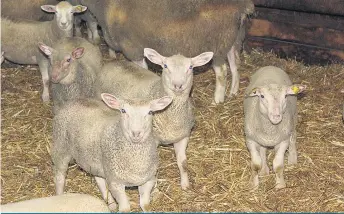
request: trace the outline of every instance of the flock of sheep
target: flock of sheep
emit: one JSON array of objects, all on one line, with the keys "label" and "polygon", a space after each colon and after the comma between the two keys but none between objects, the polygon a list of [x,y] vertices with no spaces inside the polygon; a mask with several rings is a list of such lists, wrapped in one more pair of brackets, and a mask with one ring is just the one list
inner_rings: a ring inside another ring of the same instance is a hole
[{"label": "flock of sheep", "polygon": [[[48,207],[45,211],[64,211],[63,206],[74,212],[115,210],[124,211],[130,211],[130,204],[125,191],[125,186],[138,186],[141,207],[145,212],[150,202],[151,192],[157,182],[156,174],[158,166],[158,144],[173,144],[180,175],[180,184],[182,189],[187,189],[190,185],[187,170],[186,150],[194,123],[193,108],[190,95],[193,83],[193,69],[211,62],[216,75],[215,103],[224,103],[228,62],[232,76],[230,96],[235,95],[239,87],[239,75],[237,70],[242,43],[245,36],[245,24],[247,16],[253,13],[254,7],[250,0],[196,0],[154,0],[136,1],[104,0],[100,1],[84,0],[58,1],[54,0],[20,1],[2,0],[1,33],[1,45],[3,57],[12,62],[22,64],[38,64],[42,75],[43,87],[42,100],[47,103],[50,99],[49,89],[52,95],[54,116],[53,123],[53,142],[51,152],[55,176],[54,178],[57,196],[2,206],[3,211],[35,211],[37,203],[41,209]],[[259,69],[251,78],[250,83],[245,92],[244,107],[246,144],[251,155],[252,189],[258,188],[258,175],[270,173],[266,160],[266,150],[273,147],[276,151],[273,163],[273,169],[276,174],[276,188],[282,188],[286,186],[283,175],[284,155],[288,149],[288,164],[297,164],[296,139],[296,126],[297,120],[296,95],[306,89],[306,85],[292,84],[287,74],[277,67],[269,66]],[[73,159],[81,168],[93,175],[108,208],[96,199],[90,196],[74,194],[63,194],[68,166]],[[109,47],[110,56],[115,56],[114,51],[121,51],[128,60],[118,60],[104,64],[98,44],[100,40],[97,25],[101,27],[105,40]],[[80,21],[86,21],[88,29],[88,40],[80,37],[73,37],[73,28],[76,35],[80,35]],[[146,60],[163,67],[161,77],[149,71]],[[42,11],[55,14],[50,16]]]}]

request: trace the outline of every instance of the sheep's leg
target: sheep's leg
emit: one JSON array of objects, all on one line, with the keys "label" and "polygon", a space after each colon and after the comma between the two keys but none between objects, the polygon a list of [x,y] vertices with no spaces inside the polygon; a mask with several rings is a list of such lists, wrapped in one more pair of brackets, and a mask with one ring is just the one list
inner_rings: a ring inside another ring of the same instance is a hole
[{"label": "sheep's leg", "polygon": [[240,76],[237,70],[237,63],[239,60],[238,54],[236,49],[234,44],[228,53],[227,56],[230,67],[231,72],[232,76],[232,80],[230,94],[229,96],[232,97],[232,96],[237,94],[239,89]]},{"label": "sheep's leg", "polygon": [[227,80],[227,66],[228,65],[224,64],[221,66],[217,66],[213,65],[213,67],[216,77],[216,83],[214,97],[215,103],[223,103],[224,101],[226,88]]},{"label": "sheep's leg", "polygon": [[260,146],[260,156],[262,161],[261,164],[262,162],[262,167],[259,173],[259,175],[268,175],[269,173],[269,168],[267,164],[266,158],[266,154],[267,148],[266,148],[262,146]]},{"label": "sheep's leg", "polygon": [[109,54],[110,58],[115,59],[117,58],[115,50],[114,50],[109,47]]},{"label": "sheep's leg", "polygon": [[[43,59],[43,55],[38,61],[39,68],[41,73],[43,85],[43,89],[42,98],[43,102],[49,102],[50,98],[49,93],[49,83],[50,83],[48,70],[49,66],[49,64],[48,59],[44,58]],[[37,58],[39,58],[38,56]]]},{"label": "sheep's leg", "polygon": [[177,161],[177,164],[179,169],[181,180],[181,188],[184,190],[186,190],[190,185],[187,171],[187,167],[186,150],[189,138],[190,137],[187,137],[176,143],[174,143],[174,147]]},{"label": "sheep's leg", "polygon": [[109,184],[109,188],[113,197],[114,197],[117,202],[119,206],[119,212],[130,212],[130,203],[128,198],[125,192],[125,186],[117,183],[116,182],[112,182]]},{"label": "sheep's leg", "polygon": [[82,21],[81,18],[75,17],[74,20],[74,26],[75,32],[75,36],[80,37],[82,37],[81,26]]},{"label": "sheep's leg", "polygon": [[54,158],[53,156],[53,160],[57,160],[59,161],[54,161],[54,179],[55,185],[56,195],[60,195],[63,194],[64,190],[65,183],[66,179],[65,179],[68,168],[68,165],[72,158],[71,157],[71,156],[60,157],[56,156],[59,158]]},{"label": "sheep's leg", "polygon": [[251,177],[251,184],[253,189],[257,189],[259,184],[259,179],[258,174],[259,172],[262,168],[262,160],[258,151],[260,147],[261,146],[254,141],[247,139],[246,144],[251,156],[251,168],[252,172]]},{"label": "sheep's leg", "polygon": [[106,184],[106,180],[103,178],[95,176],[95,180],[103,198],[108,204],[109,205],[109,209],[113,211],[116,210],[116,203],[110,192],[108,190]]},{"label": "sheep's leg", "polygon": [[285,188],[286,186],[284,179],[283,173],[284,167],[284,156],[287,149],[289,145],[289,140],[281,142],[279,145],[278,144],[275,148],[276,153],[273,162],[273,167],[274,171],[276,174],[276,184],[275,188],[279,189],[281,188]]},{"label": "sheep's leg", "polygon": [[87,23],[87,27],[88,37],[89,41],[91,41],[95,44],[99,44],[100,42],[100,37],[98,33],[98,28],[97,30],[98,23],[93,21],[88,21]]},{"label": "sheep's leg", "polygon": [[141,209],[145,212],[148,211],[148,207],[150,203],[150,197],[152,190],[156,184],[156,179],[154,176],[152,179],[148,181],[144,184],[138,187],[139,192],[140,196],[140,205]]},{"label": "sheep's leg", "polygon": [[288,156],[288,164],[290,165],[297,164],[297,156],[296,139],[296,131],[295,131],[291,134],[290,141]]},{"label": "sheep's leg", "polygon": [[133,62],[143,68],[148,69],[148,66],[144,57],[142,60],[137,61],[133,61]]}]

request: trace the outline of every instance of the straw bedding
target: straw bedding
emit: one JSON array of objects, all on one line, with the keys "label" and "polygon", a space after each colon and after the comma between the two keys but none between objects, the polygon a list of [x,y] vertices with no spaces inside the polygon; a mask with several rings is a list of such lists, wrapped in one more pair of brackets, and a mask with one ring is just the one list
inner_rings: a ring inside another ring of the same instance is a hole
[{"label": "straw bedding", "polygon": [[[273,54],[254,50],[249,54],[244,52],[241,56],[242,65],[238,68],[241,74],[240,94],[233,98],[226,98],[225,104],[211,105],[215,86],[215,75],[211,70],[195,75],[193,97],[195,107],[196,123],[187,150],[188,168],[193,188],[184,192],[180,189],[178,172],[173,147],[159,147],[160,160],[157,189],[154,190],[151,211],[182,211],[186,212],[223,211],[259,212],[308,211],[314,212],[325,211],[344,211],[344,126],[341,116],[344,95],[339,92],[344,88],[344,65],[335,64],[326,66],[307,66],[292,59],[279,59]],[[41,89],[41,77],[37,66],[20,66],[5,62],[1,71],[1,121],[2,131],[1,154],[1,204],[46,196],[54,195],[53,175],[49,149],[52,142],[52,119],[51,104],[43,104],[40,99]],[[270,167],[270,175],[262,177],[259,189],[254,192],[250,191],[248,184],[250,173],[250,157],[245,145],[243,129],[243,93],[249,82],[249,78],[256,69],[268,65],[274,65],[282,68],[289,74],[293,82],[305,84],[308,88],[298,101],[299,115],[297,144],[298,142],[298,165],[285,167],[285,177],[287,188],[279,190],[274,189],[275,180],[271,167],[274,152],[269,153],[268,160]],[[100,197],[94,179],[75,165],[69,167],[65,192],[86,193]],[[131,199],[132,211],[140,211],[138,203],[139,197],[136,188],[126,190]],[[229,73],[228,85],[229,87],[231,78]]]}]

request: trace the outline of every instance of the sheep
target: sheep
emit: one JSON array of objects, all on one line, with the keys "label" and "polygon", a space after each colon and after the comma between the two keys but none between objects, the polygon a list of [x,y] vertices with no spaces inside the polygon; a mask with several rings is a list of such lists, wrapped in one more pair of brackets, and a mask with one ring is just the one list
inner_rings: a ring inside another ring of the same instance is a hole
[{"label": "sheep", "polygon": [[96,83],[96,96],[99,96],[100,92],[114,93],[121,98],[155,98],[166,95],[174,97],[173,103],[164,111],[156,113],[153,120],[153,129],[161,144],[173,144],[175,151],[178,166],[181,178],[180,181],[182,189],[187,189],[190,185],[187,170],[186,150],[188,142],[194,123],[194,118],[190,94],[193,82],[193,68],[204,65],[210,61],[213,56],[213,52],[206,52],[192,58],[188,58],[181,55],[176,55],[166,58],[153,49],[145,48],[144,53],[149,60],[159,65],[163,68],[161,77],[143,68],[131,62],[125,61],[120,61],[111,63],[104,66]]},{"label": "sheep", "polygon": [[59,40],[51,47],[42,43],[39,43],[39,47],[43,53],[47,55],[49,58],[52,69],[49,69],[49,74],[52,84],[51,86],[52,98],[54,105],[54,113],[56,113],[67,101],[90,97],[94,96],[94,89],[93,85],[96,78],[97,74],[101,69],[102,65],[102,55],[98,46],[93,45],[85,39],[77,37],[67,37]]},{"label": "sheep", "polygon": [[30,0],[2,0],[1,3],[1,15],[2,17],[6,17],[12,19],[23,19],[39,21],[48,21],[53,20],[54,16],[51,14],[46,13],[41,9],[41,5],[52,4],[56,4],[60,1],[56,0],[34,0],[36,1]]},{"label": "sheep", "polygon": [[265,175],[269,173],[269,169],[266,160],[266,152],[267,148],[274,148],[276,152],[273,162],[273,169],[276,174],[276,188],[283,188],[286,186],[283,175],[284,161],[284,155],[289,146],[288,164],[297,164],[296,137],[297,109],[297,98],[295,95],[303,91],[306,87],[305,85],[295,84],[293,86],[291,81],[287,74],[282,69],[272,66],[268,66],[259,69],[251,78],[250,83],[246,90],[246,96],[244,100],[244,109],[245,121],[244,128],[247,147],[251,156],[251,168],[252,172],[251,183],[254,189],[258,188],[259,181],[258,174]]},{"label": "sheep", "polygon": [[55,43],[59,39],[65,37],[71,37],[73,28],[73,13],[79,13],[84,11],[88,8],[80,5],[74,6],[67,2],[63,1],[54,6],[55,5],[46,5],[40,6],[43,10],[50,13],[54,12],[55,16],[54,20],[45,22],[23,20],[19,21],[15,21],[4,18],[1,19],[1,41],[2,49],[5,53],[4,58],[15,63],[24,64],[38,64],[42,75],[43,87],[42,99],[45,103],[49,101],[49,82],[48,69],[49,63],[47,58],[39,50],[37,46],[40,41],[50,46]]},{"label": "sheep", "polygon": [[2,212],[13,212],[17,213],[22,212],[28,213],[26,212],[40,213],[42,212],[47,213],[60,212],[58,213],[71,212],[82,212],[80,213],[89,212],[96,212],[109,213],[110,211],[106,204],[101,200],[93,196],[85,194],[67,193],[69,194],[62,194],[64,195],[46,197],[33,199],[19,202],[5,204],[0,206]]},{"label": "sheep", "polygon": [[226,86],[227,70],[227,65],[226,60],[228,59],[232,75],[232,80],[230,96],[237,94],[239,89],[239,74],[237,70],[239,63],[239,53],[242,47],[242,43],[245,36],[246,17],[254,12],[254,5],[251,0],[200,0],[196,1],[192,0],[147,0],[143,1],[129,0],[125,1],[115,0],[106,0],[100,1],[96,4],[91,0],[78,0],[79,3],[88,6],[89,10],[97,19],[103,31],[105,41],[110,46],[110,56],[115,51],[122,51],[127,58],[147,69],[143,54],[144,47],[150,47],[165,55],[171,56],[179,53],[185,56],[194,56],[198,53],[209,51],[215,52],[212,66],[216,76],[216,83],[214,97],[215,104],[224,102]]},{"label": "sheep", "polygon": [[[153,112],[161,111],[172,102],[172,97],[166,96],[151,101],[143,100],[121,100],[110,94],[102,93],[101,96],[106,105],[99,100],[85,99],[66,104],[53,119],[53,143],[51,155],[54,164],[56,195],[62,194],[64,189],[66,172],[68,168],[68,164],[73,158],[81,168],[94,176],[103,197],[109,204],[109,208],[113,211],[116,207],[113,196],[119,204],[119,212],[130,211],[130,205],[125,190],[125,186],[138,186],[140,197],[140,207],[145,211],[150,202],[150,194],[152,189],[156,183],[156,173],[158,165],[158,159],[157,148],[158,142],[156,137],[152,133],[152,118]],[[107,195],[107,184],[111,193]],[[111,109],[118,109],[121,113],[115,112]]]}]

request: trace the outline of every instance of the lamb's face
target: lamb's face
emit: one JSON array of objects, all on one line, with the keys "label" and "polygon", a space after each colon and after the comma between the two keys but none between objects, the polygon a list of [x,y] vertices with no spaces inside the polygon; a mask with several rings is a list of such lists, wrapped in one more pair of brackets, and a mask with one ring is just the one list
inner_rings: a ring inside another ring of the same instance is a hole
[{"label": "lamb's face", "polygon": [[149,48],[144,48],[144,54],[148,59],[154,63],[158,64],[163,67],[162,79],[164,87],[168,89],[168,93],[170,90],[172,93],[171,95],[189,94],[193,83],[193,68],[196,67],[201,66],[207,63],[211,60],[213,56],[213,52],[206,52],[192,58],[187,58],[180,54],[169,57],[165,57],[161,55],[156,51]]},{"label": "lamb's face", "polygon": [[167,107],[172,101],[172,97],[162,97],[162,98],[150,101],[124,101],[118,100],[114,95],[104,93],[101,95],[104,102],[111,108],[119,110],[121,113],[121,125],[122,131],[125,136],[127,140],[133,143],[142,143],[146,141],[147,137],[151,134],[152,126],[153,112],[161,110]]},{"label": "lamb's face", "polygon": [[51,12],[55,13],[55,19],[60,30],[65,31],[71,32],[73,29],[74,17],[74,13],[79,13],[83,12],[88,8],[82,5],[72,6],[69,2],[65,1],[60,1],[56,6],[52,5],[43,5],[41,6],[42,10],[46,11],[47,12]]},{"label": "lamb's face", "polygon": [[187,58],[181,55],[175,55],[171,57],[165,58],[163,66],[163,72],[162,76],[164,84],[172,91],[176,94],[182,94],[188,87],[188,89],[192,87],[193,81],[193,66],[191,60],[191,58]]},{"label": "lamb's face", "polygon": [[49,73],[50,79],[53,83],[58,83],[67,85],[72,83],[74,82],[76,77],[78,60],[83,56],[84,52],[84,48],[82,47],[75,48],[74,50],[70,52],[66,51],[58,51],[42,43],[39,43],[39,47],[49,58],[50,63],[51,65],[51,69],[49,69]]},{"label": "lamb's face", "polygon": [[270,84],[265,86],[254,88],[248,96],[257,96],[259,100],[259,109],[261,113],[269,119],[272,124],[277,125],[282,121],[284,112],[286,111],[287,105],[287,99],[288,95],[294,95],[299,93],[305,89],[305,86],[299,85],[286,86],[274,84]]}]

